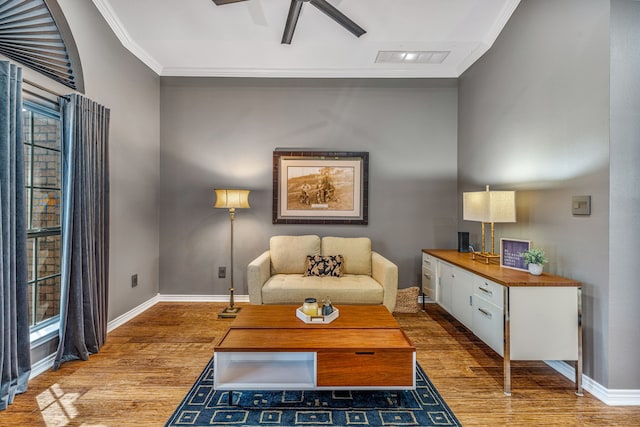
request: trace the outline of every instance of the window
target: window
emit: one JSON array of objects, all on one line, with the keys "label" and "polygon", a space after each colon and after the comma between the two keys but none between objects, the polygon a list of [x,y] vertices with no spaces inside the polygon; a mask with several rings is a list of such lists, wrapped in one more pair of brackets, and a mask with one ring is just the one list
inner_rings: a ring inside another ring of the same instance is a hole
[{"label": "window", "polygon": [[33,342],[34,332],[44,328],[57,330],[60,311],[61,265],[61,166],[61,117],[58,111],[25,100],[23,104],[23,118],[27,227],[28,275],[30,324]]}]

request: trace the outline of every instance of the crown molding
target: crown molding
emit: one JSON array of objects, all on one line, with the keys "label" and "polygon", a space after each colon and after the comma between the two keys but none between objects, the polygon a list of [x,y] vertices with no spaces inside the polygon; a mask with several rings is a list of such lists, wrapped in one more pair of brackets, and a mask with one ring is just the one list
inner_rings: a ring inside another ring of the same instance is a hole
[{"label": "crown molding", "polygon": [[147,52],[134,41],[126,30],[113,10],[106,0],[92,0],[94,4],[123,46],[157,74],[161,76],[162,70],[162,66]]},{"label": "crown molding", "polygon": [[512,0],[507,2],[501,12],[496,18],[493,24],[489,29],[483,41],[488,47],[492,46],[495,41],[512,15],[519,4],[521,0]]},{"label": "crown molding", "polygon": [[338,68],[326,69],[317,68],[293,69],[259,68],[227,68],[205,67],[164,67],[160,75],[164,77],[246,77],[263,78],[267,77],[282,78],[444,78],[459,78],[457,71],[450,68],[438,66],[439,68],[428,69],[422,68],[413,70],[399,69],[342,69]]}]

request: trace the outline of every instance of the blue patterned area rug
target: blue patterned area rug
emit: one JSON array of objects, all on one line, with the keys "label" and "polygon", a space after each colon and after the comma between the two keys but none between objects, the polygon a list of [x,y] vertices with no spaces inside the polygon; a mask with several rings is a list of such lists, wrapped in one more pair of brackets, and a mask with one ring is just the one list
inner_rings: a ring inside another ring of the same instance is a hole
[{"label": "blue patterned area rug", "polygon": [[233,406],[228,406],[228,392],[213,390],[213,358],[164,427],[185,426],[302,426],[308,427],[328,426],[462,426],[418,364],[417,368],[417,389],[412,391],[234,391],[233,396]]}]

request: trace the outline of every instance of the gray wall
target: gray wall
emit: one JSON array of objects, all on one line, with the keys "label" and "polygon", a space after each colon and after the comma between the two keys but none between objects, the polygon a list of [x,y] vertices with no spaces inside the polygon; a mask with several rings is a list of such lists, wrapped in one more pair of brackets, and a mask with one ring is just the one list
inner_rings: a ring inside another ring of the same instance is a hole
[{"label": "gray wall", "polygon": [[640,312],[637,308],[637,303],[640,299],[637,268],[637,238],[640,234],[640,217],[638,211],[640,204],[640,136],[640,46],[640,1],[614,0],[611,4],[611,130],[610,153],[611,168],[610,181],[610,267],[609,328],[607,332],[609,337],[609,377],[608,384],[610,388],[640,389],[640,368],[638,362],[640,346]]},{"label": "gray wall", "polygon": [[[455,82],[427,80],[331,80],[162,78],[161,89],[160,293],[169,294],[227,295],[229,279],[217,279],[217,266],[229,266],[229,219],[226,211],[213,208],[215,188],[234,187],[250,189],[251,209],[237,211],[235,223],[235,285],[237,294],[247,294],[246,265],[265,250],[272,234],[308,234],[370,237],[374,249],[398,264],[400,287],[415,285],[419,280],[420,250],[425,247],[454,247],[456,240],[457,91]],[[332,150],[365,151],[370,153],[369,226],[272,225],[272,152],[277,147],[299,147]]]},{"label": "gray wall", "polygon": [[[638,221],[631,218],[630,208],[638,206],[638,176],[632,166],[638,159],[638,98],[624,96],[637,91],[637,43],[637,2],[627,2],[613,22],[625,16],[627,25],[620,33],[620,58],[610,61],[610,2],[601,0],[523,0],[491,50],[459,79],[459,198],[462,191],[481,190],[485,184],[492,184],[495,189],[517,189],[518,220],[517,224],[497,224],[497,236],[530,239],[550,255],[547,271],[582,281],[584,286],[584,373],[607,388],[639,388],[640,368],[634,357],[640,350],[637,328],[640,318],[632,303],[638,299],[637,276],[632,267],[630,238],[638,228]],[[592,195],[592,214],[588,217],[573,217],[570,210],[572,195]],[[620,77],[622,81],[613,83],[611,165],[609,156],[610,62],[612,66],[611,78]],[[477,240],[479,225],[460,220],[461,227],[471,230]],[[636,75],[632,74],[625,57],[634,52]],[[626,15],[632,3],[635,7],[635,15]]]},{"label": "gray wall", "polygon": [[[110,182],[111,186],[109,319],[110,321],[154,297],[158,290],[158,222],[159,149],[160,145],[159,126],[159,77],[122,46],[91,1],[83,0],[58,0],[69,24],[78,48],[84,72],[86,96],[106,106],[111,109],[110,137]],[[134,272],[140,274],[138,287],[131,289],[130,277]]]}]

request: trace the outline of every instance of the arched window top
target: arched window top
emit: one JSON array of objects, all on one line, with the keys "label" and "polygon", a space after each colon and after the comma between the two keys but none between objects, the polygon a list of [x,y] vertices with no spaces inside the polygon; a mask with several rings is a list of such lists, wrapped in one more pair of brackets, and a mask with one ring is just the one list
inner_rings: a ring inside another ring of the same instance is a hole
[{"label": "arched window top", "polygon": [[56,0],[0,0],[0,53],[11,59],[24,65],[64,85],[80,92],[84,93],[84,84],[81,64],[76,45],[65,17]]}]

